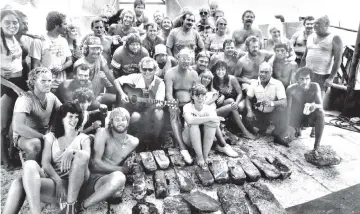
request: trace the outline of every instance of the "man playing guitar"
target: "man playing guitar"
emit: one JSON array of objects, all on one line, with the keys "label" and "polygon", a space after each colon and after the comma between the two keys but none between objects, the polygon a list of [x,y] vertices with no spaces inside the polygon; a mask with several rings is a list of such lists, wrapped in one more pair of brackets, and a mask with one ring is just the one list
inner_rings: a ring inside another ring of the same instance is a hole
[{"label": "man playing guitar", "polygon": [[[150,144],[152,145],[142,145],[143,143],[142,139],[155,139],[156,143],[163,125],[163,114],[164,116],[163,108],[165,96],[165,86],[164,81],[155,75],[155,74],[159,68],[157,62],[153,59],[149,57],[145,57],[140,61],[139,66],[141,73],[135,73],[122,76],[116,79],[114,83],[118,93],[118,104],[122,105],[130,112],[131,116],[129,132],[139,138],[140,142],[138,147],[140,152],[143,149],[159,149],[158,145]],[[147,130],[153,134],[152,138],[150,138],[144,133],[140,133],[138,129]],[[138,100],[145,103],[134,103],[133,98],[138,96]],[[133,87],[129,87],[130,84]],[[142,99],[147,98],[149,99]]]}]

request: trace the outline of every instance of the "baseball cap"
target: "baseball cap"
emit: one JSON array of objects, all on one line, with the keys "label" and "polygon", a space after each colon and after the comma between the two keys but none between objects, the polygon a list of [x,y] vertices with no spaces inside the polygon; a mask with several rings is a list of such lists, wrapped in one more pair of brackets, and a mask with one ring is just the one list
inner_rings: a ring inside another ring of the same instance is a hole
[{"label": "baseball cap", "polygon": [[167,55],[166,46],[163,44],[159,44],[155,46],[155,51],[154,56],[158,55],[159,54],[163,54]]},{"label": "baseball cap", "polygon": [[90,47],[102,47],[102,45],[101,41],[99,37],[91,36],[87,37],[87,38],[84,43],[84,45],[86,45]]}]

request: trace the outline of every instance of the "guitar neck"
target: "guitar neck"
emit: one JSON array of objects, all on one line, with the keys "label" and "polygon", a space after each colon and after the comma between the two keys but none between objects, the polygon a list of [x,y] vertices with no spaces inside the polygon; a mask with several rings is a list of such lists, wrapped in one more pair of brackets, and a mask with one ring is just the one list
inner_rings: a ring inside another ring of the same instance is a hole
[{"label": "guitar neck", "polygon": [[148,103],[152,104],[156,104],[164,101],[154,99],[148,98],[137,97],[137,102]]}]

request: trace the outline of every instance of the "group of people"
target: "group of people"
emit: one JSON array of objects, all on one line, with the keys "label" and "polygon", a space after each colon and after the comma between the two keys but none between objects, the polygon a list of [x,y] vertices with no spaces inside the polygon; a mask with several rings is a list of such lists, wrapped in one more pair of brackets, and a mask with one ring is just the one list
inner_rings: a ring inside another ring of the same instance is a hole
[{"label": "group of people", "polygon": [[[201,167],[206,167],[209,159],[209,153],[212,148],[230,157],[239,156],[227,142],[220,124],[225,122],[244,138],[255,140],[261,133],[272,134],[279,142],[290,143],[289,126],[294,127],[298,137],[303,127],[314,127],[314,153],[319,147],[324,126],[323,96],[337,74],[343,46],[340,37],[329,31],[330,20],[327,16],[317,18],[305,17],[304,22],[305,30],[297,33],[288,41],[281,32],[283,28],[276,26],[269,27],[271,38],[264,40],[261,31],[254,24],[255,13],[247,9],[242,16],[243,24],[231,34],[224,12],[215,0],[199,9],[200,20],[196,22],[194,13],[185,7],[174,20],[159,11],[153,13],[153,21],[144,14],[146,3],[142,0],[134,0],[134,10],[121,10],[107,20],[102,17],[93,19],[90,28],[94,32],[79,40],[79,27],[67,23],[66,15],[55,11],[49,13],[46,19],[46,35],[28,35],[27,16],[20,11],[8,9],[1,10],[1,159],[5,170],[14,170],[13,159],[18,149],[22,161],[23,175],[11,184],[3,213],[18,213],[27,195],[31,212],[37,214],[41,212],[40,201],[51,202],[61,202],[65,204],[60,213],[77,213],[92,205],[115,195],[120,195],[125,186],[126,176],[132,166],[131,161],[125,161],[136,151],[153,150],[163,148],[159,139],[168,113],[175,141],[185,162],[190,165],[194,160]],[[5,143],[7,137],[10,141],[10,150]]]}]

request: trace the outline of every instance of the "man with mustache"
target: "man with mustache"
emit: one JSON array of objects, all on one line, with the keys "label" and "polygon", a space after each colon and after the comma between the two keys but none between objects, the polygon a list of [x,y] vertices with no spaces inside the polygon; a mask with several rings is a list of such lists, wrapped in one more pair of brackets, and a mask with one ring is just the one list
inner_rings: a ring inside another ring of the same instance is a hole
[{"label": "man with mustache", "polygon": [[244,51],[238,50],[235,49],[235,44],[233,40],[231,39],[226,39],[223,44],[223,46],[224,52],[222,52],[212,55],[210,59],[209,68],[211,69],[213,65],[215,65],[217,61],[225,61],[227,65],[227,71],[229,75],[234,75],[235,71],[236,65],[239,59],[246,54]]},{"label": "man with mustache", "polygon": [[197,71],[198,75],[199,75],[206,71],[209,71],[208,67],[210,58],[210,56],[208,52],[203,51],[203,52],[198,53],[196,57],[196,64],[192,66],[194,70]]},{"label": "man with mustache", "polygon": [[135,23],[135,13],[132,11],[128,10],[124,10],[121,14],[120,16],[120,20],[118,24],[114,24],[110,25],[109,29],[108,34],[112,36],[115,35],[119,35],[124,41],[126,38],[126,36],[132,33],[138,33],[138,32],[133,26],[134,21]]},{"label": "man with mustache", "polygon": [[313,16],[308,16],[304,18],[303,23],[305,29],[300,31],[295,32],[290,41],[294,48],[297,56],[296,61],[299,65],[300,64],[301,58],[305,51],[307,39],[309,35],[313,34],[314,18]]},{"label": "man with mustache", "polygon": [[[113,85],[115,78],[112,72],[109,68],[105,59],[102,54],[103,47],[101,41],[99,37],[91,36],[86,38],[84,43],[83,48],[84,57],[80,58],[74,64],[74,68],[81,64],[85,64],[89,67],[90,71],[89,79],[92,84],[92,88],[97,101],[104,104],[114,104],[116,100],[116,91]],[[106,87],[107,93],[102,94],[102,93]],[[93,109],[99,106],[92,106]]]},{"label": "man with mustache", "polygon": [[243,13],[242,18],[243,22],[243,26],[241,29],[237,30],[234,31],[232,37],[235,42],[235,47],[236,49],[245,50],[245,48],[244,44],[246,40],[249,36],[257,36],[261,44],[263,40],[263,35],[258,27],[253,26],[253,21],[254,23],[255,16],[254,12],[250,10],[247,10]]},{"label": "man with mustache", "polygon": [[[261,133],[265,132],[271,134],[268,132],[274,131],[282,133],[282,131],[284,128],[282,120],[281,120],[283,112],[287,104],[285,89],[282,83],[278,80],[272,78],[272,67],[268,62],[264,62],[259,66],[258,77],[248,88],[247,93],[246,103],[247,113],[246,119],[250,127],[256,127]],[[272,125],[275,126],[275,130],[272,129]]]},{"label": "man with mustache", "polygon": [[[163,117],[164,113],[162,108],[164,103],[160,102],[155,104],[147,103],[136,109],[129,109],[131,116],[131,125],[130,129],[132,134],[140,139],[141,145],[138,151],[149,149],[152,150],[161,149],[158,138],[163,125]],[[159,68],[155,60],[149,57],[144,57],[139,64],[140,72],[122,76],[115,80],[115,86],[120,97],[122,104],[128,104],[132,99],[124,92],[123,87],[124,84],[129,84],[146,92],[151,99],[155,99],[159,101],[164,101],[165,97],[165,86],[164,81],[155,75],[159,69]],[[145,139],[153,139],[154,141],[146,145]]]},{"label": "man with mustache", "polygon": [[161,24],[165,16],[164,13],[158,10],[154,12],[153,16],[155,23],[159,26],[161,26]]},{"label": "man with mustache", "polygon": [[93,153],[90,162],[89,167],[91,174],[86,184],[84,184],[79,194],[77,211],[79,212],[112,196],[117,195],[121,195],[124,189],[126,180],[125,174],[127,174],[129,170],[129,166],[123,162],[133,152],[138,145],[139,141],[137,138],[127,134],[127,131],[130,120],[129,112],[125,109],[120,107],[115,109],[110,113],[108,127],[106,128],[100,128],[95,135]]},{"label": "man with mustache", "polygon": [[160,30],[159,26],[155,23],[149,23],[145,26],[146,32],[145,38],[144,36],[142,39],[142,45],[148,50],[150,57],[154,58],[153,57],[155,52],[155,46],[159,44],[165,44],[165,40],[160,36],[159,35],[159,30]]},{"label": "man with mustache", "polygon": [[[299,69],[296,73],[295,78],[297,81],[297,83],[290,85],[286,91],[287,97],[287,116],[286,127],[291,126],[295,128],[296,132],[296,136],[301,136],[301,128],[309,126],[311,127],[315,127],[315,141],[313,150],[314,152],[319,148],[321,139],[323,133],[324,125],[324,112],[322,102],[321,91],[318,83],[312,82],[312,78],[313,72],[309,67],[304,67]],[[309,104],[309,110],[304,109]]]},{"label": "man with mustache", "polygon": [[74,79],[70,79],[66,80],[60,84],[57,90],[56,96],[59,98],[62,103],[70,102],[73,101],[73,94],[77,88],[87,88],[91,90],[92,90],[92,84],[90,80],[89,81],[90,72],[90,68],[85,64],[78,64],[74,69],[75,74]]},{"label": "man with mustache", "polygon": [[260,41],[258,37],[254,36],[251,36],[246,39],[245,43],[247,52],[244,56],[239,59],[236,66],[234,75],[242,86],[242,88],[246,90],[251,83],[257,81],[258,73],[259,69],[259,65],[264,62],[273,61],[272,56],[273,58],[273,54],[265,50],[260,50]]},{"label": "man with mustache", "polygon": [[125,45],[122,46],[116,49],[113,56],[111,63],[115,77],[117,78],[122,76],[140,72],[139,67],[139,63],[141,59],[149,55],[148,51],[142,46],[141,40],[139,35],[137,34],[129,34],[127,37]]},{"label": "man with mustache", "polygon": [[13,123],[13,137],[15,146],[19,148],[22,160],[31,160],[40,161],[43,142],[46,134],[50,131],[51,117],[54,113],[56,108],[60,107],[62,104],[54,94],[50,92],[52,79],[52,73],[48,68],[42,67],[37,67],[29,72],[27,84],[30,90],[24,93],[25,95],[18,97],[14,106]]},{"label": "man with mustache", "polygon": [[167,39],[166,45],[167,47],[168,55],[177,58],[179,53],[183,48],[187,48],[191,50],[191,55],[193,62],[195,58],[195,51],[202,51],[204,48],[204,43],[200,35],[193,27],[195,23],[195,16],[192,12],[186,11],[182,17],[183,21],[182,27],[176,28],[171,31]]}]

